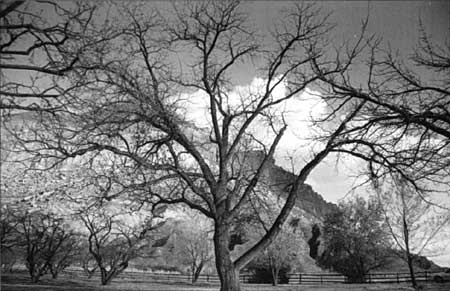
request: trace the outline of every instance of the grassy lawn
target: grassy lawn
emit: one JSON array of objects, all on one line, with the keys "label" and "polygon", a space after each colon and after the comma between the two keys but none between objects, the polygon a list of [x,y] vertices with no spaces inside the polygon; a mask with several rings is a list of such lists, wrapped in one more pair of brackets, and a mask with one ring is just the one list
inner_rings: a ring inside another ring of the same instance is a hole
[{"label": "grassy lawn", "polygon": [[[1,291],[62,291],[76,290],[85,291],[115,291],[119,290],[124,291],[212,291],[218,291],[220,286],[203,284],[197,285],[192,285],[184,283],[164,283],[134,282],[126,280],[114,280],[110,286],[101,286],[94,281],[90,281],[79,279],[62,278],[55,280],[45,277],[38,284],[32,284],[26,275],[22,274],[2,276],[1,287]],[[414,290],[407,285],[401,284],[347,284],[311,285],[285,285],[275,287],[268,285],[254,285],[246,284],[242,286],[243,291],[343,291],[347,290],[358,291],[387,291]],[[433,290],[439,291],[450,290],[450,282],[443,284],[437,284],[431,283],[423,284],[423,290]]]}]

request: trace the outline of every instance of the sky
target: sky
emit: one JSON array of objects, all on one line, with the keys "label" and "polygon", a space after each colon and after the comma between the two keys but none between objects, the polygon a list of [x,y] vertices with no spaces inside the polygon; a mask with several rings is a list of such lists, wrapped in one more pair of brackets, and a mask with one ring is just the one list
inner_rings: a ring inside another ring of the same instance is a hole
[{"label": "sky", "polygon": [[[361,29],[361,22],[369,15],[369,20],[367,32],[382,38],[384,43],[403,54],[409,54],[415,46],[420,36],[420,20],[428,34],[432,39],[440,41],[446,38],[449,39],[450,29],[450,1],[422,1],[418,0],[412,1],[341,1],[314,1],[317,5],[321,6],[324,13],[331,13],[329,21],[336,25],[332,33],[336,46],[344,39],[350,39],[357,36]],[[271,27],[274,20],[279,17],[279,10],[291,5],[289,1],[242,1],[250,13],[250,17],[259,31],[264,31]],[[243,71],[237,78],[242,83],[247,83],[251,81],[253,72]]]}]

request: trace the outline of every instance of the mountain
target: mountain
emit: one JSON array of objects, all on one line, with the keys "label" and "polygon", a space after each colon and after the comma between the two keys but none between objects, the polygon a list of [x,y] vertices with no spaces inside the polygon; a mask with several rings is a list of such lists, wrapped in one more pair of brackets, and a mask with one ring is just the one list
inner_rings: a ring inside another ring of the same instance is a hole
[{"label": "mountain", "polygon": [[[307,184],[303,184],[298,192],[297,196],[296,207],[306,212],[318,220],[322,220],[325,215],[337,207],[335,204],[325,201],[321,195],[313,190],[311,186]],[[272,158],[267,161],[267,165],[263,175],[262,184],[271,189],[272,192],[281,198],[286,199],[289,191],[296,177],[294,173],[290,172],[275,164],[275,160]],[[240,154],[244,157],[241,158],[250,171],[254,172],[261,163],[264,158],[264,153],[260,151],[250,151]]]},{"label": "mountain", "polygon": [[[298,260],[297,264],[297,268],[290,271],[309,272],[324,272],[310,256],[310,247],[308,243],[312,236],[313,227],[316,225],[320,226],[326,214],[337,208],[335,204],[325,201],[321,195],[313,190],[309,184],[303,184],[297,194],[296,204],[291,214],[285,227],[289,231],[297,234],[297,240],[298,249],[297,256]],[[266,204],[275,205],[280,209],[288,195],[291,187],[296,177],[294,173],[290,172],[275,164],[275,160],[271,159],[267,161],[267,165],[260,182],[260,187],[265,187],[269,191],[266,191],[264,197]],[[254,173],[261,163],[264,158],[264,152],[252,151],[239,154],[239,163],[243,163],[250,173]],[[386,266],[375,271],[386,272],[400,272],[407,271],[407,266],[404,260],[398,255],[393,255]],[[425,257],[416,255],[415,264],[417,271],[428,270],[437,270],[441,268]],[[258,239],[257,235],[252,238],[249,234],[250,239],[241,238],[237,241],[244,242],[236,247],[236,253],[240,254],[253,244]],[[319,254],[323,252],[323,243],[321,242],[317,251]],[[252,228],[247,228],[247,231],[253,231]],[[319,242],[321,238],[319,235]]]}]

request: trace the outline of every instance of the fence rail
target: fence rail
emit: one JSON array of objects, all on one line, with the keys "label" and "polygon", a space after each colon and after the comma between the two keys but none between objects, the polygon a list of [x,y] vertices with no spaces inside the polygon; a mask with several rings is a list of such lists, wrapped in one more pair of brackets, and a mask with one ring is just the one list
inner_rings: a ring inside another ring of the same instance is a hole
[{"label": "fence rail", "polygon": [[[125,271],[115,279],[122,281],[138,282],[177,283],[190,283],[192,279],[190,275],[171,273],[156,273],[144,271]],[[307,284],[334,284],[339,283],[344,284],[349,282],[346,276],[336,273],[291,273],[286,277],[290,278],[288,284],[292,285]],[[402,283],[411,281],[409,273],[371,273],[367,275],[365,283]],[[197,283],[204,283],[219,284],[220,282],[219,277],[216,275],[201,274],[198,278]],[[428,281],[433,279],[433,272],[417,272],[415,275],[417,281]],[[81,270],[67,270],[63,272],[67,276],[80,278],[81,277],[86,278],[85,273]],[[243,284],[252,282],[253,274],[240,274],[240,280]],[[98,280],[98,273],[89,280]]]}]

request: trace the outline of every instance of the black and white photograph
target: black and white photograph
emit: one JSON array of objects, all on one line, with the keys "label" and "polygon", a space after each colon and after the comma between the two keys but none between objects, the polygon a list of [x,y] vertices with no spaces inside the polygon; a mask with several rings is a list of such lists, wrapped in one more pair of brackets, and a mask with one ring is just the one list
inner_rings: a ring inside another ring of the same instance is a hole
[{"label": "black and white photograph", "polygon": [[0,291],[359,291],[450,290],[450,0],[363,1],[173,0],[3,0],[0,4],[0,230],[1,248]]}]

